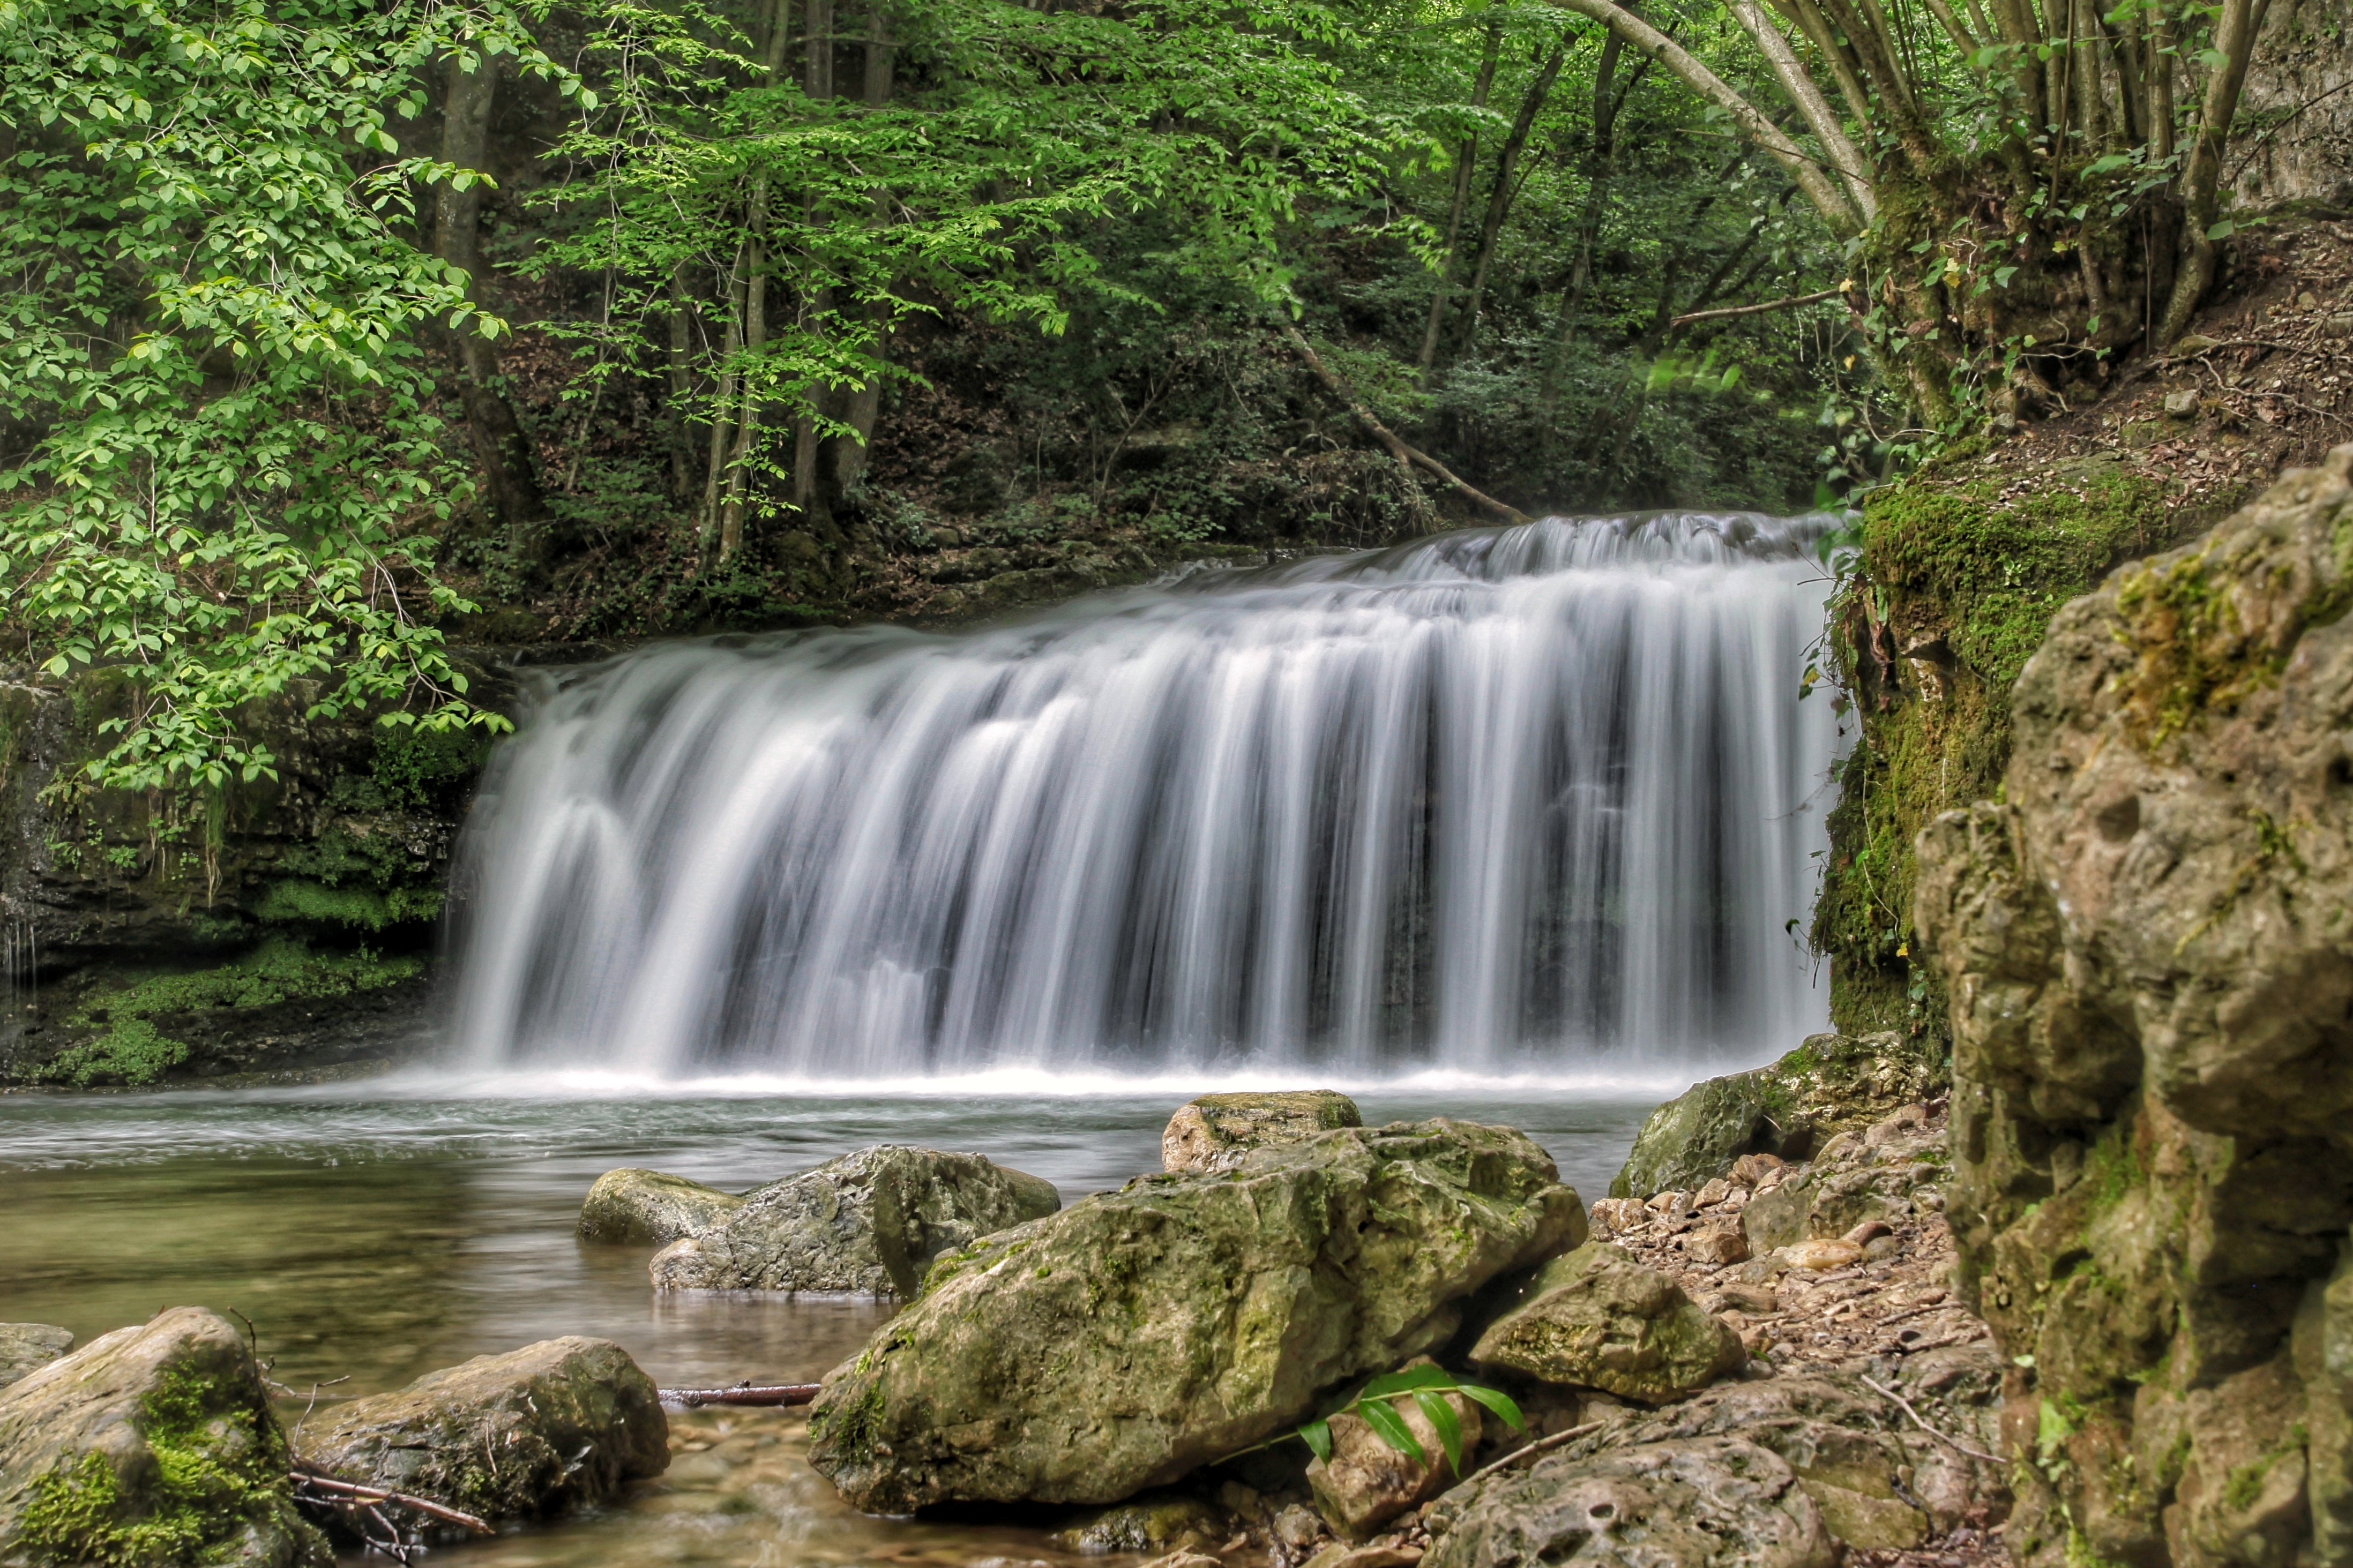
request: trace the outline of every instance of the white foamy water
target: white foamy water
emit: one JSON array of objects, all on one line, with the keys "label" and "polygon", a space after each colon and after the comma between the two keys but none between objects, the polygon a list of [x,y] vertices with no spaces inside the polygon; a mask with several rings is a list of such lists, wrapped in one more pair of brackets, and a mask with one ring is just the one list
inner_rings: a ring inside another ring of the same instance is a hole
[{"label": "white foamy water", "polygon": [[1788,927],[1810,910],[1836,737],[1828,700],[1796,697],[1827,586],[1803,550],[1820,521],[1670,513],[1452,534],[1389,551],[1091,598],[1019,623],[944,637],[889,628],[654,647],[560,679],[493,770],[460,858],[459,1065],[480,1072],[580,1071],[669,1081],[746,1076],[768,1085],[1020,1078],[1072,1088],[1316,1070],[1321,1079],[1638,1083],[1780,1052],[1824,1021],[1819,977]]}]

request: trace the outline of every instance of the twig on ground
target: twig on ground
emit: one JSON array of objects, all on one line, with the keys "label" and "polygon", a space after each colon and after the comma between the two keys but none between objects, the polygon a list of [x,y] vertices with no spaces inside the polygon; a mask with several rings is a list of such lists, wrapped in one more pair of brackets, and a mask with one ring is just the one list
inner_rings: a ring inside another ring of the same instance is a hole
[{"label": "twig on ground", "polygon": [[1899,1405],[1922,1430],[1941,1443],[1966,1456],[2000,1465],[2004,1462],[2000,1457],[1963,1443],[1943,1433],[1926,1420],[1913,1405],[1895,1390],[1864,1375],[1862,1381]]},{"label": "twig on ground", "polygon": [[485,1535],[495,1534],[493,1528],[483,1520],[443,1504],[408,1494],[343,1481],[310,1468],[297,1468],[292,1472],[292,1480],[298,1491],[306,1488],[331,1495],[312,1500],[332,1503],[341,1500],[370,1507],[389,1502]]},{"label": "twig on ground", "polygon": [[660,1403],[691,1408],[708,1405],[747,1406],[795,1406],[811,1403],[821,1390],[821,1384],[756,1385],[747,1383],[723,1388],[709,1389],[659,1389]]},{"label": "twig on ground", "polygon": [[1575,1439],[1600,1430],[1604,1423],[1593,1421],[1535,1441],[1502,1457],[1472,1474],[1461,1484],[1467,1485],[1477,1482],[1536,1455],[1563,1446]]}]

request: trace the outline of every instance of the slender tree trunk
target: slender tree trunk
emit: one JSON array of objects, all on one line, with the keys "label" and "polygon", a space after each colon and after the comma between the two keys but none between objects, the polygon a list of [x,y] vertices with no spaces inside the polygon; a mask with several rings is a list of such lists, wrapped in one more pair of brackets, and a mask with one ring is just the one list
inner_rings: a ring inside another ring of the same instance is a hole
[{"label": "slender tree trunk", "polygon": [[1518,162],[1535,121],[1548,99],[1566,56],[1567,43],[1565,37],[1547,56],[1527,90],[1501,152],[1481,231],[1480,243],[1466,298],[1462,342],[1465,353],[1473,351],[1483,302],[1483,293],[1502,231],[1520,186],[1514,177]]},{"label": "slender tree trunk", "polygon": [[682,264],[674,273],[670,288],[670,308],[668,313],[668,349],[666,364],[672,498],[682,502],[693,489],[693,452],[688,426],[692,381],[691,364],[693,305],[687,283],[686,269]]},{"label": "slender tree trunk", "polygon": [[701,539],[702,547],[707,553],[717,542],[731,437],[734,431],[738,375],[737,357],[743,346],[746,300],[745,264],[750,242],[740,243],[726,277],[727,312],[713,416],[711,424]]},{"label": "slender tree trunk", "polygon": [[[849,391],[843,420],[857,433],[857,438],[837,441],[832,470],[837,487],[845,490],[854,484],[868,464],[871,440],[879,416],[882,381],[878,374]],[[879,109],[888,105],[892,92],[894,52],[888,13],[880,0],[868,0],[860,99],[869,108]],[[876,334],[874,357],[882,359],[887,350],[888,307],[875,306],[869,308],[868,319]],[[886,216],[884,194],[878,192],[874,199],[874,221],[879,227]]]},{"label": "slender tree trunk", "polygon": [[2224,64],[2211,74],[2183,182],[2184,257],[2159,329],[2159,343],[2168,345],[2187,329],[2190,317],[2214,279],[2218,256],[2217,242],[2207,237],[2219,219],[2222,160],[2254,45],[2268,8],[2268,0],[2224,0],[2215,25],[2215,47],[2224,57]]},{"label": "slender tree trunk", "polygon": [[[519,561],[537,561],[546,544],[540,529],[546,511],[531,440],[512,405],[498,389],[499,365],[494,347],[469,322],[450,331],[462,368],[461,394],[470,449],[481,472],[491,513],[507,536],[510,550]],[[485,54],[470,72],[451,64],[446,83],[442,159],[462,169],[480,170],[486,158],[489,124],[495,100],[497,59]],[[482,300],[479,229],[482,185],[478,180],[461,191],[446,180],[435,189],[435,252],[469,277],[468,298],[479,305]]]},{"label": "slender tree trunk", "polygon": [[[1451,282],[1452,269],[1475,167],[1478,140],[1475,134],[1465,137],[1458,148],[1454,184],[1444,249],[1418,362],[1419,373],[1426,381],[1433,368]],[[1504,26],[1500,20],[1490,23],[1481,65],[1475,79],[1472,108],[1484,110],[1497,66]]]},{"label": "slender tree trunk", "polygon": [[1547,443],[1553,439],[1551,416],[1557,408],[1567,357],[1572,348],[1592,276],[1593,253],[1609,199],[1617,161],[1617,122],[1620,111],[1643,68],[1638,63],[1622,89],[1615,80],[1624,41],[1613,29],[1605,37],[1594,79],[1586,198],[1578,216],[1571,268],[1538,391]]}]

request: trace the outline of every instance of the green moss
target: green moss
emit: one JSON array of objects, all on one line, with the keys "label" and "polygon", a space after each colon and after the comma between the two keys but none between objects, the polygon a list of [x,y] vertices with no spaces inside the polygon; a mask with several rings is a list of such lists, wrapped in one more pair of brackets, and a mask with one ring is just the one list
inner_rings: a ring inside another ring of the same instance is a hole
[{"label": "green moss", "polygon": [[119,1478],[103,1455],[92,1452],[61,1464],[37,1480],[18,1530],[37,1561],[114,1568],[153,1568],[162,1564],[195,1564],[227,1560],[253,1522],[290,1522],[284,1492],[288,1456],[283,1437],[265,1410],[254,1409],[221,1414],[210,1410],[205,1380],[187,1369],[173,1369],[143,1403],[138,1428],[155,1461],[152,1491],[127,1520]]},{"label": "green moss", "polygon": [[1841,769],[1841,800],[1830,817],[1831,847],[1811,933],[1814,949],[1831,959],[1832,1021],[1850,1033],[1894,1028],[1941,1037],[1947,1008],[1936,979],[1911,963],[1914,837],[1938,813],[1998,795],[2010,755],[2010,691],[2062,605],[2091,589],[2118,560],[2165,544],[2164,490],[2152,481],[2123,475],[2094,476],[2078,485],[2043,484],[2029,496],[2004,496],[2007,475],[1963,475],[1952,460],[1875,493],[1864,503],[1859,566],[1834,601],[1831,648],[1861,734]]},{"label": "green moss", "polygon": [[158,1081],[169,1068],[186,1059],[190,1049],[185,1043],[161,1036],[153,1024],[135,1016],[115,1024],[106,1034],[60,1053],[43,1067],[42,1077],[84,1088],[103,1079],[136,1087]]},{"label": "green moss", "polygon": [[439,915],[445,896],[437,889],[396,888],[384,891],[364,887],[339,887],[309,880],[287,879],[272,882],[254,909],[257,917],[272,923],[332,923],[375,931],[405,922],[430,921]]},{"label": "green moss", "polygon": [[808,1424],[811,1444],[825,1440],[853,1463],[862,1465],[871,1459],[874,1446],[882,1439],[886,1415],[881,1384],[878,1379],[852,1404],[818,1411],[812,1415]]}]

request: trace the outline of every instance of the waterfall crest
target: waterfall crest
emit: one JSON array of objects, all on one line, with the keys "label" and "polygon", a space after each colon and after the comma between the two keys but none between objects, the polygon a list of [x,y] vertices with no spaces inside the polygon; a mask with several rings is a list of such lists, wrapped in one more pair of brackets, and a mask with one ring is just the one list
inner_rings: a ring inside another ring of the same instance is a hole
[{"label": "waterfall crest", "polygon": [[473,1065],[865,1079],[1019,1067],[1088,1072],[1299,1065],[1366,1077],[1433,1067],[1476,1074],[1596,1070],[1612,1063],[1757,1059],[1823,1026],[1820,984],[1799,939],[1815,888],[1837,731],[1829,699],[1796,697],[1827,586],[1806,552],[1822,521],[1674,513],[1543,522],[1093,596],[1037,617],[953,636],[881,628],[656,646],[560,679],[496,764],[460,851],[457,1038]]}]

